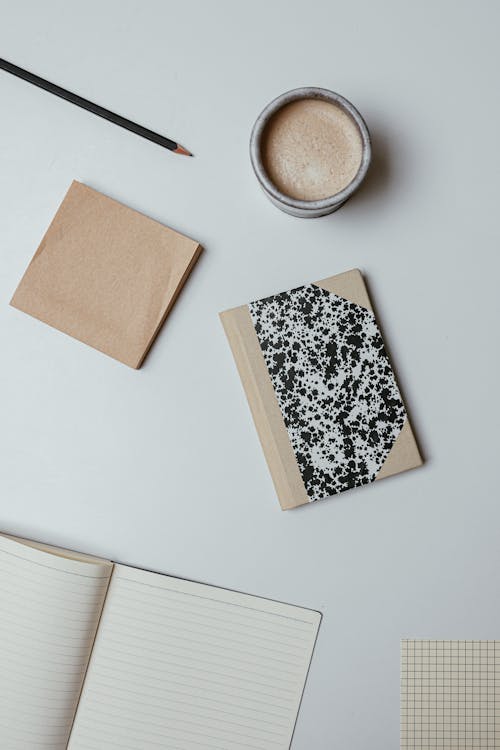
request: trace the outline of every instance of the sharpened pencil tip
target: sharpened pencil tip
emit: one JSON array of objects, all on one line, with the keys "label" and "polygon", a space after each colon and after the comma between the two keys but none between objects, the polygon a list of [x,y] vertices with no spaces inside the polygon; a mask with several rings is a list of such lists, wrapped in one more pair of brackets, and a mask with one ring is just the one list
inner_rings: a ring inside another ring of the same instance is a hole
[{"label": "sharpened pencil tip", "polygon": [[193,154],[186,149],[179,145],[178,144],[176,150],[175,148],[175,153],[178,153],[189,156],[193,156]]}]

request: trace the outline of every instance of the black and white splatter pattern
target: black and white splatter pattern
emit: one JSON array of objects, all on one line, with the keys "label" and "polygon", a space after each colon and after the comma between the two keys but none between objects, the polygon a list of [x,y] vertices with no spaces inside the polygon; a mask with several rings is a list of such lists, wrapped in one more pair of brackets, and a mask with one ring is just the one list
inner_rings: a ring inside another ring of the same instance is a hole
[{"label": "black and white splatter pattern", "polygon": [[366,309],[310,283],[299,288],[248,304],[250,313],[309,499],[317,500],[374,480],[402,428],[405,418],[405,410],[374,314]]}]

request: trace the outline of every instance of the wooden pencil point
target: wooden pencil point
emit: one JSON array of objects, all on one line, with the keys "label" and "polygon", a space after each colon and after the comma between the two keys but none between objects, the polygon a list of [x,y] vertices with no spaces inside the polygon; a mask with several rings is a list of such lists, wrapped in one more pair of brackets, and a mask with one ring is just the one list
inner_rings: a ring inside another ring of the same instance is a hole
[{"label": "wooden pencil point", "polygon": [[176,153],[177,153],[189,156],[193,156],[193,154],[186,149],[179,145],[177,145],[177,148],[173,151]]}]

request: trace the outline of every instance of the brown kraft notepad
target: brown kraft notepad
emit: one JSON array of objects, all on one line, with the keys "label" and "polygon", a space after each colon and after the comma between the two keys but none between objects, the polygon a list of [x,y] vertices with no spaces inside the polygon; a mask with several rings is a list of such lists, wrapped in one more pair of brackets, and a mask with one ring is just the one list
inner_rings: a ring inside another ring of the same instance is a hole
[{"label": "brown kraft notepad", "polygon": [[139,368],[201,251],[201,247],[197,242],[74,180],[11,300],[11,305],[133,368]]},{"label": "brown kraft notepad", "polygon": [[223,312],[220,316],[230,343],[282,509],[293,508],[421,465],[422,461],[361,273],[353,270]]}]

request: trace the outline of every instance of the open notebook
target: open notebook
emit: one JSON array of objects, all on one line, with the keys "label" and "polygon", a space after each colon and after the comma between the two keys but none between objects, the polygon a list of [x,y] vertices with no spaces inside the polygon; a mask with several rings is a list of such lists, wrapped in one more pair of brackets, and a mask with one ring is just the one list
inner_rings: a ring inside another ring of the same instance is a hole
[{"label": "open notebook", "polygon": [[321,617],[318,612],[134,568],[6,536],[0,534],[0,733],[2,750],[115,750],[211,750],[279,750],[289,747]]}]

